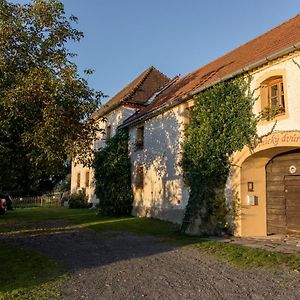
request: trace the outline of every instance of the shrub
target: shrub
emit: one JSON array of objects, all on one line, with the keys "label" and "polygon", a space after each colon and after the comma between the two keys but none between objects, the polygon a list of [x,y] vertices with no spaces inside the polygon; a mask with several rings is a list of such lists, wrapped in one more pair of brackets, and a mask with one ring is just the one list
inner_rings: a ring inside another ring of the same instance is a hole
[{"label": "shrub", "polygon": [[88,198],[85,193],[86,192],[82,190],[77,193],[74,193],[70,195],[69,202],[69,208],[87,208],[88,204]]},{"label": "shrub", "polygon": [[95,160],[94,164],[95,174],[96,194],[99,201],[99,209],[102,215],[119,216],[129,215],[131,212],[133,199],[133,195],[131,187],[131,165],[128,150],[128,130],[119,130],[116,135],[107,141],[106,147],[102,149],[95,154]]}]

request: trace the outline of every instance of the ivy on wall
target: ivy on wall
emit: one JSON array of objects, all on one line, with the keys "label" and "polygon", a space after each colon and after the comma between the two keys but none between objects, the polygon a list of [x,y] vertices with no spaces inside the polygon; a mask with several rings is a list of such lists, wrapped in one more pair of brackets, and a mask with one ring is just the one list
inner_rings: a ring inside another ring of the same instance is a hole
[{"label": "ivy on wall", "polygon": [[233,153],[242,149],[244,145],[253,145],[257,137],[256,128],[259,118],[254,115],[252,111],[253,105],[255,101],[253,94],[250,90],[250,78],[244,79],[236,79],[219,83],[195,96],[195,105],[191,117],[190,125],[186,131],[186,138],[183,145],[183,152],[182,165],[186,182],[190,187],[190,195],[185,215],[182,226],[182,231],[188,232],[197,227],[197,233],[204,235],[218,234],[225,228],[228,211],[224,194],[224,190],[229,173],[231,164],[231,157]]},{"label": "ivy on wall", "polygon": [[122,129],[117,132],[115,136],[108,140],[106,147],[95,153],[94,167],[95,173],[95,191],[96,195],[99,200],[99,208],[102,215],[119,216],[129,215],[131,212],[133,199],[133,195],[131,187],[131,165],[128,150],[128,130]]}]

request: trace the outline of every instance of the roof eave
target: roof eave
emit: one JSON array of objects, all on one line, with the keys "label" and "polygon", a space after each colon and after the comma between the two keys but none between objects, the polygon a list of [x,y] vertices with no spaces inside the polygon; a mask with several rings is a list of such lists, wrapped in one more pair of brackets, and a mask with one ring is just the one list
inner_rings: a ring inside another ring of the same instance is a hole
[{"label": "roof eave", "polygon": [[217,80],[207,85],[198,88],[180,97],[176,98],[166,105],[163,105],[148,113],[130,122],[120,125],[119,128],[131,127],[135,125],[145,121],[181,103],[190,99],[195,95],[204,90],[216,84],[221,82],[235,77],[250,71],[282,56],[292,52],[300,49],[300,41],[290,46],[280,50],[254,63],[248,65]]}]

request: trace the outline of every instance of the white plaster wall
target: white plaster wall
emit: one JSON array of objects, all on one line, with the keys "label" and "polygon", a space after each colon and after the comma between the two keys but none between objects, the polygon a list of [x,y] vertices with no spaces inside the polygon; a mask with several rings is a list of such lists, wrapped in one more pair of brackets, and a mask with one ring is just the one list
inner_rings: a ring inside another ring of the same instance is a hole
[{"label": "white plaster wall", "polygon": [[[271,71],[276,70],[285,70],[286,78],[286,87],[285,96],[287,107],[287,118],[278,119],[274,130],[277,131],[296,130],[300,130],[300,88],[300,70],[296,63],[300,64],[300,54],[294,57],[290,56],[283,61],[264,68],[258,71],[253,74],[253,79],[250,87],[254,90],[256,88],[260,78]],[[260,136],[265,134],[269,132],[272,128],[276,119],[266,122],[262,122],[258,127],[258,133]],[[258,99],[254,107],[254,111],[257,115],[261,109],[260,99]],[[259,89],[255,92],[255,96],[259,96]]]},{"label": "white plaster wall", "polygon": [[[76,193],[79,189],[84,188],[86,189],[86,194],[88,195],[89,201],[95,204],[98,203],[98,199],[96,197],[95,193],[94,170],[91,168],[83,167],[83,164],[76,164],[72,161],[71,176],[71,193]],[[123,107],[121,106],[103,117],[99,119],[100,126],[103,130],[107,126],[111,126],[111,136],[115,135],[117,128],[126,119],[136,111],[135,109]],[[98,150],[105,147],[105,143],[106,139],[104,134],[100,133],[99,132],[98,139],[94,141],[93,146],[94,150]],[[90,186],[86,188],[85,184],[86,180],[85,179],[86,173],[88,170],[90,173]],[[80,181],[80,188],[77,188],[77,174],[80,173],[81,180]]]},{"label": "white plaster wall", "polygon": [[[88,196],[89,202],[95,203],[97,202],[95,198],[94,197],[94,184],[93,180],[94,176],[94,173],[92,168],[83,167],[83,165],[81,164],[76,164],[72,161],[71,174],[71,193],[75,193],[84,188],[86,191],[86,195]],[[89,177],[90,185],[88,186],[84,185],[86,184],[86,172],[90,173]],[[78,172],[80,175],[80,186],[81,187],[77,188],[77,176]]]},{"label": "white plaster wall", "polygon": [[[115,135],[117,127],[122,123],[124,119],[123,114],[124,116],[124,110],[126,110],[122,107],[119,107],[106,115],[99,119],[100,127],[100,128],[105,130],[106,126],[111,126],[111,138]],[[100,148],[105,147],[105,144],[106,138],[105,134],[99,133],[98,139],[94,141],[94,148],[95,150],[99,150]]]},{"label": "white plaster wall", "polygon": [[[145,130],[144,135],[144,149],[135,151],[136,130],[138,126],[130,128],[130,148],[132,168],[132,177],[134,196],[134,201],[133,214],[144,216],[150,216],[171,221],[176,223],[180,223],[189,195],[189,188],[183,183],[182,171],[179,165],[181,154],[181,145],[183,137],[183,132],[184,110],[187,105],[181,104],[174,108],[145,122],[144,126]],[[292,130],[300,130],[300,70],[293,60],[300,64],[300,55],[298,54],[273,63],[252,73],[253,78],[251,85],[251,90],[256,90],[255,96],[259,96],[258,81],[265,74],[273,70],[285,70],[286,82],[286,88],[285,95],[287,107],[287,118],[278,118],[275,131]],[[134,182],[135,175],[134,172],[138,164],[144,164],[144,189],[135,189]],[[259,136],[269,132],[273,126],[275,120],[259,124],[258,129]],[[254,113],[258,114],[261,110],[261,104],[259,98],[253,108]],[[227,192],[231,192],[231,188],[227,186]]]},{"label": "white plaster wall", "polygon": [[[179,165],[181,157],[181,146],[183,135],[183,116],[186,105],[180,105],[160,115],[145,122],[144,127],[144,149],[140,150],[135,150],[136,133],[137,127],[131,128],[129,132],[130,136],[130,151],[132,167],[132,183],[134,194],[134,204],[133,213],[140,216],[150,216],[171,221],[177,223],[181,222],[188,199],[189,191],[188,187],[183,183],[182,171]],[[139,164],[143,164],[144,168],[144,189],[136,189],[134,184],[135,176],[135,170]]]},{"label": "white plaster wall", "polygon": [[[134,197],[134,202],[133,213],[142,216],[151,216],[170,221],[180,223],[183,216],[185,207],[188,201],[189,193],[189,188],[183,183],[182,171],[179,165],[181,157],[181,145],[183,138],[183,129],[184,111],[187,104],[181,104],[162,114],[146,121],[144,125],[145,130],[144,135],[144,150],[135,150],[136,132],[137,127],[132,127],[129,132],[130,136],[129,148],[131,157],[132,169],[132,177]],[[253,79],[250,87],[254,90],[258,87],[259,79],[272,70],[285,70],[286,82],[286,89],[285,94],[287,106],[287,118],[278,118],[275,131],[292,130],[300,130],[300,70],[293,60],[300,64],[300,55],[289,57],[253,72]],[[135,110],[122,107],[113,111],[106,116],[108,125],[112,127],[112,135],[114,135],[118,126],[127,118],[135,112]],[[81,185],[85,185],[85,172],[89,169],[83,168],[80,164],[76,166],[72,165],[71,192],[76,191],[76,177],[79,171],[81,174]],[[144,189],[136,189],[134,185],[135,171],[138,164],[143,164],[144,168]],[[259,123],[258,130],[259,136],[269,132],[274,124],[274,121]],[[90,201],[97,202],[96,198],[94,194],[93,177],[93,170],[90,170],[91,186],[88,191]],[[261,104],[259,98],[254,107],[254,113],[258,114],[261,109]],[[105,146],[105,141],[101,135],[99,138],[97,148]],[[105,129],[106,123],[101,121]],[[257,97],[260,90],[256,90]]]}]

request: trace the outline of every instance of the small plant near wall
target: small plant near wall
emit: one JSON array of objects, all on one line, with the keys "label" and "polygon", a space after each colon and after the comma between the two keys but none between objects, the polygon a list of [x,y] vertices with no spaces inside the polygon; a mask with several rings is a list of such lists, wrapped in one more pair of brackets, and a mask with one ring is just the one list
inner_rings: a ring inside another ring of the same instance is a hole
[{"label": "small plant near wall", "polygon": [[183,232],[195,233],[205,235],[214,235],[219,234],[226,228],[229,211],[226,202],[224,191],[231,165],[231,157],[235,152],[240,150],[246,145],[254,146],[257,139],[256,126],[262,116],[255,116],[252,111],[253,106],[255,99],[250,89],[251,78],[244,79],[236,79],[219,83],[195,96],[195,106],[191,116],[190,125],[186,131],[186,137],[183,146],[183,152],[182,165],[186,182],[190,187],[190,195],[183,223],[181,228]]},{"label": "small plant near wall", "polygon": [[75,193],[71,194],[68,202],[69,206],[69,208],[87,208],[88,204],[88,198],[86,195],[85,190],[81,190],[77,193]]},{"label": "small plant near wall", "polygon": [[276,105],[272,105],[274,106],[264,108],[260,113],[260,119],[268,121],[272,120],[275,117],[280,114],[283,114],[285,111],[284,107],[281,106],[277,104]]},{"label": "small plant near wall", "polygon": [[99,200],[99,209],[101,214],[106,215],[115,216],[130,215],[132,207],[133,197],[131,186],[131,165],[128,150],[128,131],[124,129],[118,131],[107,143],[106,147],[95,153],[95,159],[94,163],[95,177],[96,195]]}]

